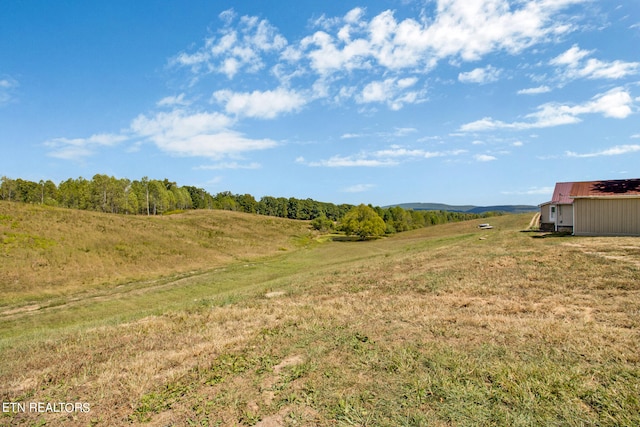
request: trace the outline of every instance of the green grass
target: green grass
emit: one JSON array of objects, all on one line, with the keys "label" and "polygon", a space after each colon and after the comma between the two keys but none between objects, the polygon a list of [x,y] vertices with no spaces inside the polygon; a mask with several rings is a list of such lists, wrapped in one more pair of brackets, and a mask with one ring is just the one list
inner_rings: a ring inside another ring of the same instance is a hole
[{"label": "green grass", "polygon": [[[0,316],[0,396],[3,401],[86,401],[92,403],[90,414],[75,414],[75,420],[59,414],[3,414],[0,424],[33,425],[43,421],[48,425],[238,425],[379,426],[429,426],[640,425],[640,242],[633,238],[534,238],[535,234],[519,232],[529,224],[530,215],[511,215],[492,219],[493,230],[478,230],[478,221],[444,225],[365,242],[338,241],[310,236],[304,231],[272,246],[274,251],[243,259],[232,259],[208,269],[177,272],[145,280],[95,286],[71,294],[75,300],[54,295],[40,302],[41,309]],[[252,216],[236,216],[233,221],[263,220]]]}]

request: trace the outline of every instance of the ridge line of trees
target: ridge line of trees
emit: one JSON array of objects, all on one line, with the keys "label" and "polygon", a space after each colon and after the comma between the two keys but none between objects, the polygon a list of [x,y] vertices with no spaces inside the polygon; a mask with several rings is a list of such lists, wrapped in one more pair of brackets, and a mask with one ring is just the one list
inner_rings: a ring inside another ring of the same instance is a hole
[{"label": "ridge line of trees", "polygon": [[[70,178],[57,185],[50,180],[35,182],[22,179],[0,178],[0,200],[12,201],[118,214],[149,215],[158,215],[193,209],[219,209],[301,220],[311,220],[314,228],[324,231],[334,230],[335,223],[342,220],[356,206],[348,204],[336,204],[305,199],[265,196],[258,200],[249,194],[233,194],[227,191],[212,195],[203,189],[192,186],[180,186],[167,179],[157,180],[144,177],[139,180],[132,180],[99,174],[95,174],[91,180],[80,177],[76,179]],[[496,213],[474,214],[444,211],[423,211],[405,210],[400,207],[381,208],[369,205],[385,223],[385,233],[389,234],[427,226],[490,216]]]}]

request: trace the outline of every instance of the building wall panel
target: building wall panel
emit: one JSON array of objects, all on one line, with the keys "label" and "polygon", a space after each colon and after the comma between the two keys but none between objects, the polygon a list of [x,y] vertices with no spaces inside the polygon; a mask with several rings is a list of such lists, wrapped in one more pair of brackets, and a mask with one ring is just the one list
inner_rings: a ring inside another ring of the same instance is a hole
[{"label": "building wall panel", "polygon": [[633,235],[640,236],[640,198],[588,199],[574,199],[574,234],[579,235]]},{"label": "building wall panel", "polygon": [[561,204],[563,205],[558,205],[558,213],[557,222],[559,227],[573,227],[573,205],[565,204]]}]

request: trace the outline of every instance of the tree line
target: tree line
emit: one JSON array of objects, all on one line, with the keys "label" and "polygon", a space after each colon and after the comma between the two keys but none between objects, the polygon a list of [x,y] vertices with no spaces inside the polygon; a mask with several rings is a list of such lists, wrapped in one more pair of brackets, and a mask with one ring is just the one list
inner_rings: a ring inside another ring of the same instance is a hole
[{"label": "tree line", "polygon": [[[258,200],[249,194],[233,194],[227,191],[213,195],[203,189],[192,186],[179,186],[168,179],[158,180],[144,177],[139,180],[132,180],[99,174],[95,174],[91,180],[80,177],[76,179],[70,178],[57,185],[50,180],[35,182],[22,179],[13,179],[3,176],[0,180],[0,200],[11,201],[119,214],[150,215],[159,215],[193,209],[219,209],[301,220],[311,220],[314,228],[324,231],[333,230],[349,211],[357,207],[349,204],[336,204],[305,199],[265,196]],[[423,211],[405,210],[400,207],[385,208],[369,206],[385,223],[385,233],[389,234],[437,224],[490,216],[491,214],[474,214],[444,211]]]}]

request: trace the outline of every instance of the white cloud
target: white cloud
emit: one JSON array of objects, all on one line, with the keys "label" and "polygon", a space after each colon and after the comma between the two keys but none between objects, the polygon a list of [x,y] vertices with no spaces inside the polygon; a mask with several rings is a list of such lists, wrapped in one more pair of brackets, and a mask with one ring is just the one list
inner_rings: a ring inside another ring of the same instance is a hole
[{"label": "white cloud", "polygon": [[381,132],[363,133],[354,133],[352,132],[341,135],[340,139],[350,139],[371,137],[380,138],[391,140],[397,138],[401,138],[409,135],[418,131],[416,128],[406,127],[397,127],[390,131]]},{"label": "white cloud", "polygon": [[341,134],[341,139],[349,139],[360,138],[364,136],[363,134],[353,133],[346,133],[342,135]]},{"label": "white cloud", "polygon": [[487,162],[497,160],[497,158],[493,156],[485,154],[476,154],[478,155],[474,155],[474,159],[479,162]]},{"label": "white cloud", "polygon": [[567,66],[571,68],[577,68],[583,59],[588,56],[592,53],[591,51],[581,50],[576,44],[574,46],[551,60],[549,64],[556,65],[562,65]]},{"label": "white cloud", "polygon": [[215,164],[209,165],[204,165],[193,168],[199,170],[210,170],[231,169],[258,169],[262,167],[258,162],[254,162],[247,164],[243,164],[236,162],[223,162]]},{"label": "white cloud", "polygon": [[[352,40],[348,40],[344,46],[337,46],[336,43],[340,45],[346,42],[343,40],[337,40],[331,35],[323,31],[317,31],[316,33],[303,39],[300,44],[300,55],[305,57],[309,59],[311,68],[319,74],[324,75],[333,73],[337,71],[350,71],[356,69],[365,69],[371,67],[370,58],[371,54],[370,47],[367,41],[362,39]],[[315,49],[310,49],[311,46],[318,47]]]},{"label": "white cloud", "polygon": [[561,72],[563,78],[571,80],[580,78],[593,79],[619,79],[640,72],[640,62],[627,62],[619,60],[608,62],[592,58],[586,59],[591,55],[593,51],[582,50],[576,44],[569,49],[551,60],[549,64],[565,68]]},{"label": "white cloud", "polygon": [[309,163],[309,166],[318,167],[318,166],[329,167],[377,167],[394,166],[398,164],[396,161],[375,159],[371,159],[367,158],[346,156],[346,157],[336,155],[326,160],[323,160]]},{"label": "white cloud", "polygon": [[271,119],[276,117],[280,114],[295,111],[306,105],[307,101],[302,95],[294,91],[279,88],[272,91],[254,91],[250,93],[242,92],[233,92],[229,90],[222,90],[214,92],[213,98],[220,103],[225,104],[225,111],[230,114],[248,117]]},{"label": "white cloud", "polygon": [[474,70],[467,72],[459,73],[458,80],[463,83],[474,83],[483,84],[497,81],[500,77],[501,71],[490,65],[486,67],[482,68],[475,68]]},{"label": "white cloud", "polygon": [[524,117],[533,120],[526,122],[518,122],[508,123],[487,117],[461,126],[460,130],[464,132],[482,131],[500,129],[527,130],[525,129],[544,128],[581,122],[580,116],[586,114],[601,114],[605,117],[623,119],[632,114],[633,100],[628,92],[623,87],[617,87],[606,92],[595,96],[589,101],[575,106],[555,103],[542,104],[535,113],[528,114]]},{"label": "white cloud", "polygon": [[219,32],[219,36],[206,39],[203,47],[192,53],[181,53],[170,61],[173,65],[190,67],[195,74],[215,72],[225,74],[230,80],[241,70],[254,73],[264,68],[265,64],[262,56],[282,52],[288,44],[287,40],[266,20],[261,20],[256,17],[242,16],[239,21],[236,28],[231,27],[236,17],[235,11],[229,10],[220,14],[220,19],[226,24]]},{"label": "white cloud", "polygon": [[463,132],[470,132],[492,130],[496,129],[509,128],[513,126],[501,121],[492,119],[491,117],[486,117],[463,125],[459,128]]},{"label": "white cloud", "polygon": [[[465,61],[474,61],[491,52],[504,50],[514,54],[546,38],[571,31],[574,27],[557,19],[555,15],[557,11],[584,0],[547,1],[541,0],[511,4],[505,0],[444,0],[438,2],[434,16],[430,18],[396,20],[393,11],[387,10],[366,21],[362,9],[355,9],[340,19],[323,19],[317,22],[324,29],[302,40],[300,49],[310,60],[311,68],[321,74],[343,70],[362,69],[377,66],[390,70],[413,69],[430,70],[441,59],[458,57]],[[332,36],[328,31],[336,31],[336,37]]]},{"label": "white cloud", "polygon": [[618,146],[615,146],[598,152],[582,154],[574,153],[576,152],[566,151],[566,157],[586,158],[608,156],[613,156],[627,154],[636,152],[640,152],[640,145],[622,145]]},{"label": "white cloud", "polygon": [[591,113],[601,113],[606,117],[621,119],[628,117],[632,112],[633,101],[629,93],[620,87],[611,90],[601,95],[596,96],[593,101],[580,108],[576,111],[578,114]]},{"label": "white cloud", "polygon": [[374,151],[372,155],[379,158],[389,158],[387,159],[396,158],[394,159],[402,158],[415,158],[413,159],[422,158],[427,159],[437,157],[454,156],[466,153],[466,150],[433,151],[428,151],[420,149],[407,149],[397,145],[392,145],[389,149]]},{"label": "white cloud", "polygon": [[377,157],[394,158],[405,157],[424,158],[428,158],[433,157],[442,156],[443,154],[439,152],[428,152],[423,150],[417,149],[408,149],[396,146],[392,146],[391,148],[374,152],[373,155]]},{"label": "white cloud", "polygon": [[396,91],[395,79],[387,79],[384,81],[374,81],[365,86],[359,98],[359,102],[363,103],[376,102],[384,102],[394,96]]},{"label": "white cloud", "polygon": [[190,102],[185,100],[185,95],[186,94],[182,93],[176,96],[170,96],[163,98],[155,104],[160,107],[169,106],[186,106],[190,105]]},{"label": "white cloud", "polygon": [[545,85],[538,86],[538,87],[522,89],[517,91],[517,94],[529,95],[533,95],[538,94],[547,93],[551,91],[551,88]]},{"label": "white cloud", "polygon": [[[206,39],[200,48],[176,55],[170,63],[191,69],[195,77],[194,82],[205,74],[220,73],[231,79],[240,74],[262,72],[265,78],[274,77],[290,94],[296,93],[295,84],[309,78],[315,79],[306,102],[321,98],[341,102],[350,98],[361,104],[381,103],[393,110],[399,110],[405,105],[424,101],[425,88],[415,89],[420,78],[435,68],[439,61],[446,59],[458,62],[476,61],[495,52],[519,53],[526,48],[573,31],[572,18],[558,13],[572,5],[590,0],[531,0],[526,2],[503,0],[438,0],[434,9],[424,10],[414,18],[398,19],[390,9],[367,18],[365,8],[354,8],[341,17],[322,16],[311,23],[317,27],[298,41],[290,44],[269,21],[253,16],[238,17],[232,9],[219,15],[223,25],[215,35]],[[502,71],[491,66],[460,73],[459,78],[462,82],[485,83],[498,80]],[[354,75],[358,71],[381,77],[376,81],[361,79],[354,85]],[[267,114],[263,108],[253,113],[252,117],[263,117]],[[248,93],[237,101],[249,105]],[[230,98],[228,90],[217,93]],[[269,65],[269,74],[264,70]]]},{"label": "white cloud", "polygon": [[392,135],[400,137],[408,135],[417,132],[417,128],[407,127],[396,127]]},{"label": "white cloud", "polygon": [[350,186],[343,189],[342,192],[351,193],[358,193],[365,192],[375,187],[375,185],[371,184],[355,184],[357,185]]},{"label": "white cloud", "polygon": [[151,117],[141,115],[132,121],[131,128],[135,135],[149,140],[162,150],[178,156],[198,156],[218,159],[228,155],[234,155],[242,152],[267,149],[276,146],[277,142],[267,139],[250,139],[235,131],[228,129],[232,122],[230,118],[219,113],[210,113],[206,112],[194,113],[178,109],[168,113],[160,112]]},{"label": "white cloud", "polygon": [[403,78],[398,80],[397,83],[397,87],[400,89],[404,89],[410,87],[414,85],[418,82],[418,79],[414,77],[411,77],[407,78]]},{"label": "white cloud", "polygon": [[503,0],[474,1],[453,0],[438,2],[438,15],[434,23],[429,29],[439,56],[451,56],[457,54],[465,61],[477,60],[487,53],[497,50],[505,50],[511,53],[516,53],[549,36],[569,31],[566,24],[551,19],[555,12],[574,3],[581,1],[530,1],[520,3],[520,7]]},{"label": "white cloud", "polygon": [[360,8],[361,7],[356,7],[347,13],[344,18],[344,21],[349,24],[357,24],[361,19],[365,12],[364,9]]},{"label": "white cloud", "polygon": [[327,160],[323,160],[309,163],[310,166],[341,167],[366,166],[372,167],[389,166],[396,166],[402,162],[441,157],[457,156],[466,153],[466,150],[429,151],[418,149],[412,149],[393,144],[389,148],[370,152],[362,152],[357,155],[349,156],[334,156]]},{"label": "white cloud", "polygon": [[68,160],[78,160],[95,154],[95,150],[100,147],[105,147],[114,146],[128,139],[126,135],[106,134],[96,134],[86,138],[55,138],[45,141],[44,145],[52,150],[47,154],[52,157]]},{"label": "white cloud", "polygon": [[374,81],[366,85],[360,94],[356,97],[356,101],[361,104],[378,102],[381,103],[387,103],[392,110],[399,110],[407,103],[415,103],[420,101],[421,92],[417,91],[404,91],[416,83],[418,79],[412,78],[402,79],[398,80],[394,78],[390,78],[383,81]]},{"label": "white cloud", "polygon": [[11,78],[4,78],[0,80],[0,106],[7,104],[14,98],[12,93],[15,88],[18,87],[18,82]]},{"label": "white cloud", "polygon": [[550,195],[554,192],[554,187],[531,187],[525,190],[507,191],[502,191],[501,194],[510,195]]}]

